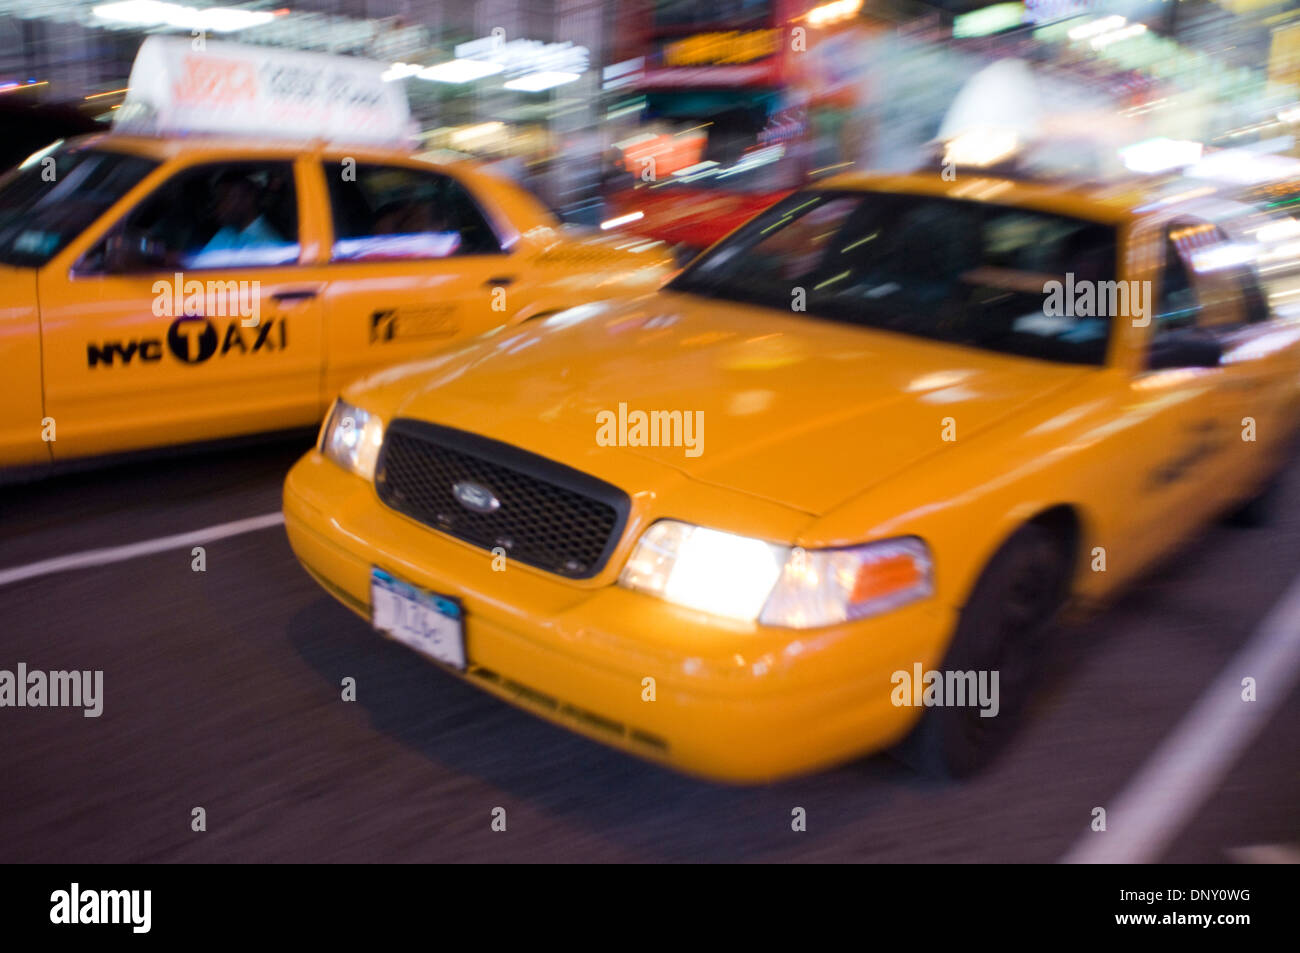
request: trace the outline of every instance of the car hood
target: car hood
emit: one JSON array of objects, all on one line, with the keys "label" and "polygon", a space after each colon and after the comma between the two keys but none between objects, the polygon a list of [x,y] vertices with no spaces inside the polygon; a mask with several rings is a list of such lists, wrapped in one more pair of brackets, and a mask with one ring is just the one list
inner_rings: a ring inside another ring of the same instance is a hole
[{"label": "car hood", "polygon": [[[396,413],[479,433],[600,476],[602,456],[631,453],[677,470],[695,480],[745,493],[817,515],[909,467],[958,447],[1024,406],[1080,379],[1088,369],[996,354],[666,291],[631,303],[590,305],[499,333],[424,365],[385,373],[383,382],[403,388]],[[637,429],[637,412],[680,412],[683,427],[660,432],[659,446],[635,446],[652,438],[649,428]],[[684,430],[687,415],[699,429]]]},{"label": "car hood", "polygon": [[626,235],[609,233],[583,227],[567,226],[562,228],[550,230],[539,236],[530,236],[537,249],[533,260],[540,265],[592,267],[639,265],[643,266],[658,265],[672,269],[675,261],[668,246],[651,240],[635,240]]}]

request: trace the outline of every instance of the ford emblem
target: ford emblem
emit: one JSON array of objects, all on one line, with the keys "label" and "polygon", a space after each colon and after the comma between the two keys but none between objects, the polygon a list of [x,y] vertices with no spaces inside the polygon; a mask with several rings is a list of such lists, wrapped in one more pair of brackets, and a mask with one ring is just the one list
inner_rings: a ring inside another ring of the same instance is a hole
[{"label": "ford emblem", "polygon": [[490,490],[480,484],[468,481],[461,481],[453,485],[452,492],[454,497],[462,506],[471,511],[482,514],[492,513],[500,507],[500,501]]}]

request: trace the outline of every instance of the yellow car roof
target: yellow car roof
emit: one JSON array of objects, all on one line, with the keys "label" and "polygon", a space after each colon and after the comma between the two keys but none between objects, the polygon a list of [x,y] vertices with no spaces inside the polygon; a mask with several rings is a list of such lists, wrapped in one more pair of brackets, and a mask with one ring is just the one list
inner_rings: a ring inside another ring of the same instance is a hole
[{"label": "yellow car roof", "polygon": [[194,153],[217,157],[279,153],[296,155],[306,153],[346,154],[364,160],[393,160],[420,161],[409,151],[371,146],[343,146],[321,142],[207,135],[155,137],[106,132],[77,138],[72,141],[78,144],[127,152],[163,161]]},{"label": "yellow car roof", "polygon": [[845,173],[820,181],[816,188],[827,189],[897,192],[939,196],[993,204],[1019,206],[1118,226],[1132,218],[1143,204],[1152,200],[1151,192],[1143,190],[1138,182],[1130,180],[1104,184],[1054,182],[1046,180],[1025,180],[960,171],[955,180],[947,181],[937,172],[897,174]]}]

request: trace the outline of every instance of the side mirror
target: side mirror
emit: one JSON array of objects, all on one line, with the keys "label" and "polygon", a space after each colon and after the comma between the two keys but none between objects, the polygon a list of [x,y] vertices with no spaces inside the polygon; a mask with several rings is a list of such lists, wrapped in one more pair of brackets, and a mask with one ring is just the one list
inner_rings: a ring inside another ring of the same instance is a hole
[{"label": "side mirror", "polygon": [[1224,349],[1220,341],[1198,329],[1189,329],[1164,335],[1154,340],[1148,354],[1148,370],[1159,370],[1183,368],[1214,368],[1220,366]]}]

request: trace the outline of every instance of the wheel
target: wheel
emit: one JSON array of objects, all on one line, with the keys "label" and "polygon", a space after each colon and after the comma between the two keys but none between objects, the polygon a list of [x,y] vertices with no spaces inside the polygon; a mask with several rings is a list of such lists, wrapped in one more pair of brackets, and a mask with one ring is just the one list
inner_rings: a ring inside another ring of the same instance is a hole
[{"label": "wheel", "polygon": [[997,714],[984,718],[978,704],[926,708],[916,727],[895,750],[896,756],[923,774],[941,778],[966,778],[989,764],[1013,735],[1029,698],[1037,686],[1047,634],[1069,591],[1071,555],[1059,537],[1040,525],[1028,524],[1020,528],[990,559],[960,615],[954,635],[939,671],[987,672],[991,689],[993,672],[997,672]]}]

